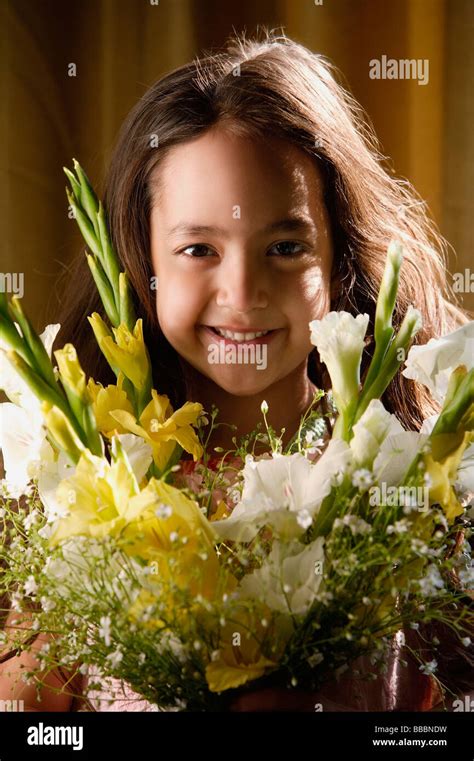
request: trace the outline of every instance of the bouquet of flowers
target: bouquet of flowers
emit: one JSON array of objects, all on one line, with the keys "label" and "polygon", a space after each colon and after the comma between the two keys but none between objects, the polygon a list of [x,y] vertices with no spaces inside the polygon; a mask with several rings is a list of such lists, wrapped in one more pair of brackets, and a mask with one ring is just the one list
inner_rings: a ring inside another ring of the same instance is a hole
[{"label": "bouquet of flowers", "polygon": [[[218,414],[190,401],[173,411],[168,398],[154,390],[149,354],[143,338],[142,321],[136,318],[130,284],[111,244],[105,212],[78,162],[74,172],[65,170],[72,186],[67,196],[90,252],[86,256],[107,317],[94,313],[88,318],[98,344],[117,379],[106,387],[86,376],[71,343],[50,354],[59,325],[49,325],[39,337],[16,297],[0,300],[2,386],[11,401],[2,405],[2,445],[6,475],[2,483],[0,591],[8,593],[14,618],[3,633],[3,659],[32,647],[40,632],[50,636],[38,655],[38,668],[22,675],[40,689],[45,673],[59,667],[120,679],[153,704],[171,710],[222,710],[236,691],[269,683],[290,689],[315,689],[366,653],[382,671],[391,640],[400,627],[440,622],[449,626],[464,647],[469,647],[474,617],[466,602],[474,579],[469,539],[469,515],[474,488],[474,322],[468,323],[449,335],[408,349],[420,325],[420,313],[410,307],[398,331],[391,326],[403,253],[400,244],[391,243],[376,308],[374,354],[362,383],[359,373],[369,315],[332,312],[309,325],[312,339],[333,383],[324,414],[317,394],[288,446],[267,423],[268,405],[261,403],[266,433],[253,432],[219,458],[211,458],[207,444]],[[442,411],[426,422],[420,432],[406,431],[379,399],[404,363],[403,375],[427,385]],[[436,674],[436,659],[425,660],[422,647],[414,652],[424,674]],[[265,440],[268,451],[255,456],[255,442]],[[193,457],[194,471],[184,468],[183,452]]]}]

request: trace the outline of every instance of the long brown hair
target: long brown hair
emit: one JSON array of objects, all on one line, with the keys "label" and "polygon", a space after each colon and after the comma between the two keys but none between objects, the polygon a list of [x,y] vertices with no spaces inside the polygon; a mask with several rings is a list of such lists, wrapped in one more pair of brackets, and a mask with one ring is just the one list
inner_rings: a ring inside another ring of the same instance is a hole
[{"label": "long brown hair", "polygon": [[[272,135],[283,138],[313,156],[324,176],[325,200],[330,215],[334,245],[334,261],[332,277],[332,309],[370,314],[369,338],[362,369],[370,359],[375,304],[389,241],[395,237],[403,243],[405,252],[394,324],[398,326],[409,304],[415,305],[423,316],[423,327],[416,340],[422,342],[447,332],[465,319],[447,288],[445,262],[446,244],[432,223],[420,198],[406,181],[395,179],[384,167],[377,140],[359,105],[339,82],[338,72],[326,59],[282,35],[263,30],[263,39],[246,40],[244,36],[234,36],[223,52],[204,55],[162,77],[145,93],[124,121],[110,163],[103,194],[113,242],[135,290],[137,313],[144,319],[145,335],[153,355],[155,388],[168,394],[174,406],[184,403],[187,393],[180,359],[159,328],[151,279],[153,275],[150,252],[149,222],[158,167],[172,147],[198,137],[217,123],[251,138]],[[94,310],[102,311],[82,255],[75,271],[67,274],[71,283],[65,303],[58,344],[73,341],[86,371],[105,383],[112,380],[84,318]],[[398,374],[385,395],[384,403],[408,428],[418,427],[423,418],[435,411],[424,388]],[[329,383],[314,349],[308,365],[309,377],[322,388]]]}]

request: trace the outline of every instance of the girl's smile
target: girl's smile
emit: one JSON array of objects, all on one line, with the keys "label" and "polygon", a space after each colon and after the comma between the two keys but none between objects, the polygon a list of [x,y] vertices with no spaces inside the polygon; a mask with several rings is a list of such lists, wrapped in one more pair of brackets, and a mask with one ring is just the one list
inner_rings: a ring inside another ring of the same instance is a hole
[{"label": "girl's smile", "polygon": [[267,344],[279,333],[281,329],[266,329],[250,328],[243,326],[232,327],[234,328],[202,325],[204,326],[197,326],[203,328],[207,336],[214,340],[218,339],[226,344],[251,343],[256,344]]}]

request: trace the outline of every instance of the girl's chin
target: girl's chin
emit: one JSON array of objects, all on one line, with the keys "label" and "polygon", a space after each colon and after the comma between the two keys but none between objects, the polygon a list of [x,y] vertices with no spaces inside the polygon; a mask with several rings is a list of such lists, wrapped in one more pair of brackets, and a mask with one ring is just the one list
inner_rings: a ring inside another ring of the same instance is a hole
[{"label": "girl's chin", "polygon": [[228,393],[235,396],[251,396],[265,391],[273,382],[269,379],[268,374],[265,370],[259,371],[254,368],[250,369],[245,369],[241,368],[234,368],[229,372],[207,372],[206,374],[215,384]]}]

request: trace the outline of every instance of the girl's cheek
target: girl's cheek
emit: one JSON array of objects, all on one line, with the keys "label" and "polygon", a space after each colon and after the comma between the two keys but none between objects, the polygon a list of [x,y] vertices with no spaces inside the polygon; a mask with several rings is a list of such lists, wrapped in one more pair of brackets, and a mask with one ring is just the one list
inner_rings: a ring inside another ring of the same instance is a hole
[{"label": "girl's cheek", "polygon": [[177,277],[163,277],[159,279],[156,297],[157,313],[160,326],[168,339],[168,334],[176,337],[183,336],[188,331],[193,328],[198,321],[205,304],[197,284],[196,278],[192,279],[182,275]]},{"label": "girl's cheek", "polygon": [[299,311],[304,312],[309,315],[309,319],[315,319],[324,315],[329,310],[330,300],[330,279],[329,274],[322,267],[317,267],[303,273],[294,285],[293,299],[296,304]]}]

